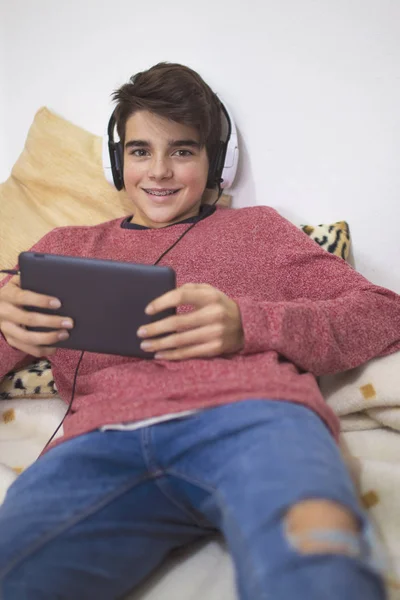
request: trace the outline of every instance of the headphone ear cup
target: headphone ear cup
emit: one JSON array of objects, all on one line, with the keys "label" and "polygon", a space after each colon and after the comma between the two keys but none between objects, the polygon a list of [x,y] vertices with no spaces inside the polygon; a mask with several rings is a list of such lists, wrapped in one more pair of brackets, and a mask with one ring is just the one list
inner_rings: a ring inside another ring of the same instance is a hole
[{"label": "headphone ear cup", "polygon": [[112,172],[115,186],[119,191],[124,188],[123,175],[123,159],[122,146],[121,142],[111,142],[110,140],[109,145],[110,159]]},{"label": "headphone ear cup", "polygon": [[120,189],[124,188],[123,171],[123,152],[122,143],[118,142],[116,145],[117,158],[118,162],[118,166],[120,181],[121,188]]},{"label": "headphone ear cup", "polygon": [[210,165],[206,187],[208,189],[214,189],[216,184],[215,179],[215,169],[213,165]]},{"label": "headphone ear cup", "polygon": [[223,167],[224,156],[225,144],[220,141],[217,148],[213,158],[210,162],[208,177],[206,187],[209,189],[214,189],[220,181],[222,173]]}]

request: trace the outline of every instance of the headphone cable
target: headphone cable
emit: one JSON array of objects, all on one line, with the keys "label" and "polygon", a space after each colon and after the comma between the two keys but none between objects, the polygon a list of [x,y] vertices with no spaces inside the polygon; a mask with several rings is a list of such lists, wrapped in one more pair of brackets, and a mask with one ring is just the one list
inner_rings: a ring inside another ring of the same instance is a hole
[{"label": "headphone cable", "polygon": [[[203,214],[192,223],[165,252],[164,251],[154,264],[154,266],[158,264],[165,255],[176,246],[179,241],[199,222],[208,216],[211,212],[211,210],[219,200],[222,194],[222,190],[221,186],[222,180],[218,181],[218,195],[216,200],[211,204],[207,206]],[[62,420],[46,444],[41,452],[41,455],[47,447],[51,442],[62,425],[66,417],[71,410],[74,398],[77,379],[79,368],[85,351],[82,351],[79,358],[75,371],[70,402]]]},{"label": "headphone cable", "polygon": [[82,351],[76,368],[73,383],[71,398],[67,409],[60,423],[46,444],[41,452],[41,455],[53,439],[63,423],[70,410],[71,410],[74,397],[77,378],[79,367],[81,363],[85,351]]}]

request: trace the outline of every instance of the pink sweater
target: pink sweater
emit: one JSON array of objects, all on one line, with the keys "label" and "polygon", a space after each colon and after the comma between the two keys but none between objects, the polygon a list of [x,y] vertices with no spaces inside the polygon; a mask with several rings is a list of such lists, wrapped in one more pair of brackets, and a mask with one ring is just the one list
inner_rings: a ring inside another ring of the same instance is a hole
[{"label": "pink sweater", "polygon": [[[400,349],[400,296],[384,288],[373,285],[339,258],[330,254],[270,207],[259,206],[239,209],[219,209],[199,223],[163,258],[160,264],[172,266],[176,270],[178,287],[187,282],[211,284],[235,300],[240,307],[246,343],[240,353],[208,359],[195,359],[173,362],[90,353],[85,353],[79,371],[72,410],[64,422],[64,435],[50,446],[108,424],[134,421],[170,413],[215,406],[251,398],[266,398],[303,404],[319,415],[337,440],[339,432],[339,421],[322,397],[315,376],[335,373],[356,367],[374,357],[389,354]],[[120,218],[97,226],[64,227],[53,230],[34,246],[35,251],[151,264],[191,225],[180,223],[161,229],[125,229],[120,226],[125,219]],[[53,375],[61,398],[68,404],[80,351],[59,349],[51,359]],[[0,378],[25,358],[23,352],[12,349],[0,335]],[[181,306],[178,312],[191,309]]]}]

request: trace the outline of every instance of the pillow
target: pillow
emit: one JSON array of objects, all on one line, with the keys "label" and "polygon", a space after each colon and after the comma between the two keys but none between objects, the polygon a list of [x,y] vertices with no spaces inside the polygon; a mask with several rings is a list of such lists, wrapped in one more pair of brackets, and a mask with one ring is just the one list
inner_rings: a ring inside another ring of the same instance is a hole
[{"label": "pillow", "polygon": [[[101,158],[102,152],[102,138],[86,131],[57,115],[46,108],[41,108],[36,114],[27,136],[25,147],[13,168],[9,179],[0,186],[0,269],[12,268],[18,262],[17,257],[20,252],[28,249],[53,228],[68,225],[93,225],[126,215],[132,214],[132,204],[124,191],[119,192],[107,182],[103,173]],[[224,206],[229,206],[232,198],[224,194],[218,202]],[[212,191],[207,191],[202,201],[211,202]]]},{"label": "pillow", "polygon": [[300,226],[303,231],[318,243],[318,244],[329,252],[338,256],[347,261],[349,259],[351,242],[350,239],[350,231],[348,223],[344,221],[326,225],[322,224],[317,226],[305,225]]},{"label": "pillow", "polygon": [[4,378],[0,384],[0,400],[5,400],[19,398],[46,399],[57,396],[57,390],[52,373],[50,363],[46,358],[36,360],[26,367],[10,371]]}]

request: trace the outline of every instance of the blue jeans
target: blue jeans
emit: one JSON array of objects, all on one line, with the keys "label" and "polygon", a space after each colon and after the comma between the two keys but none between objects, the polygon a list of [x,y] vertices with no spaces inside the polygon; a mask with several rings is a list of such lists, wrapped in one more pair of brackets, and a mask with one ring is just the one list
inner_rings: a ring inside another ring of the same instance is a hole
[{"label": "blue jeans", "polygon": [[[357,499],[352,483],[337,446],[320,418],[304,406],[284,401],[246,400],[206,410],[192,416],[132,431],[95,431],[68,441],[51,450],[32,465],[13,483],[0,510],[0,587],[3,600],[114,599],[123,597],[157,567],[172,550],[222,531],[234,562],[239,597],[243,600],[357,600],[382,600],[385,596],[379,564],[374,556],[374,542],[368,520]],[[350,553],[304,552],[287,533],[285,516],[291,505],[311,498],[332,500],[350,509],[360,522],[360,533],[343,533],[333,530],[314,530],[315,535],[327,540],[341,537]]]}]

